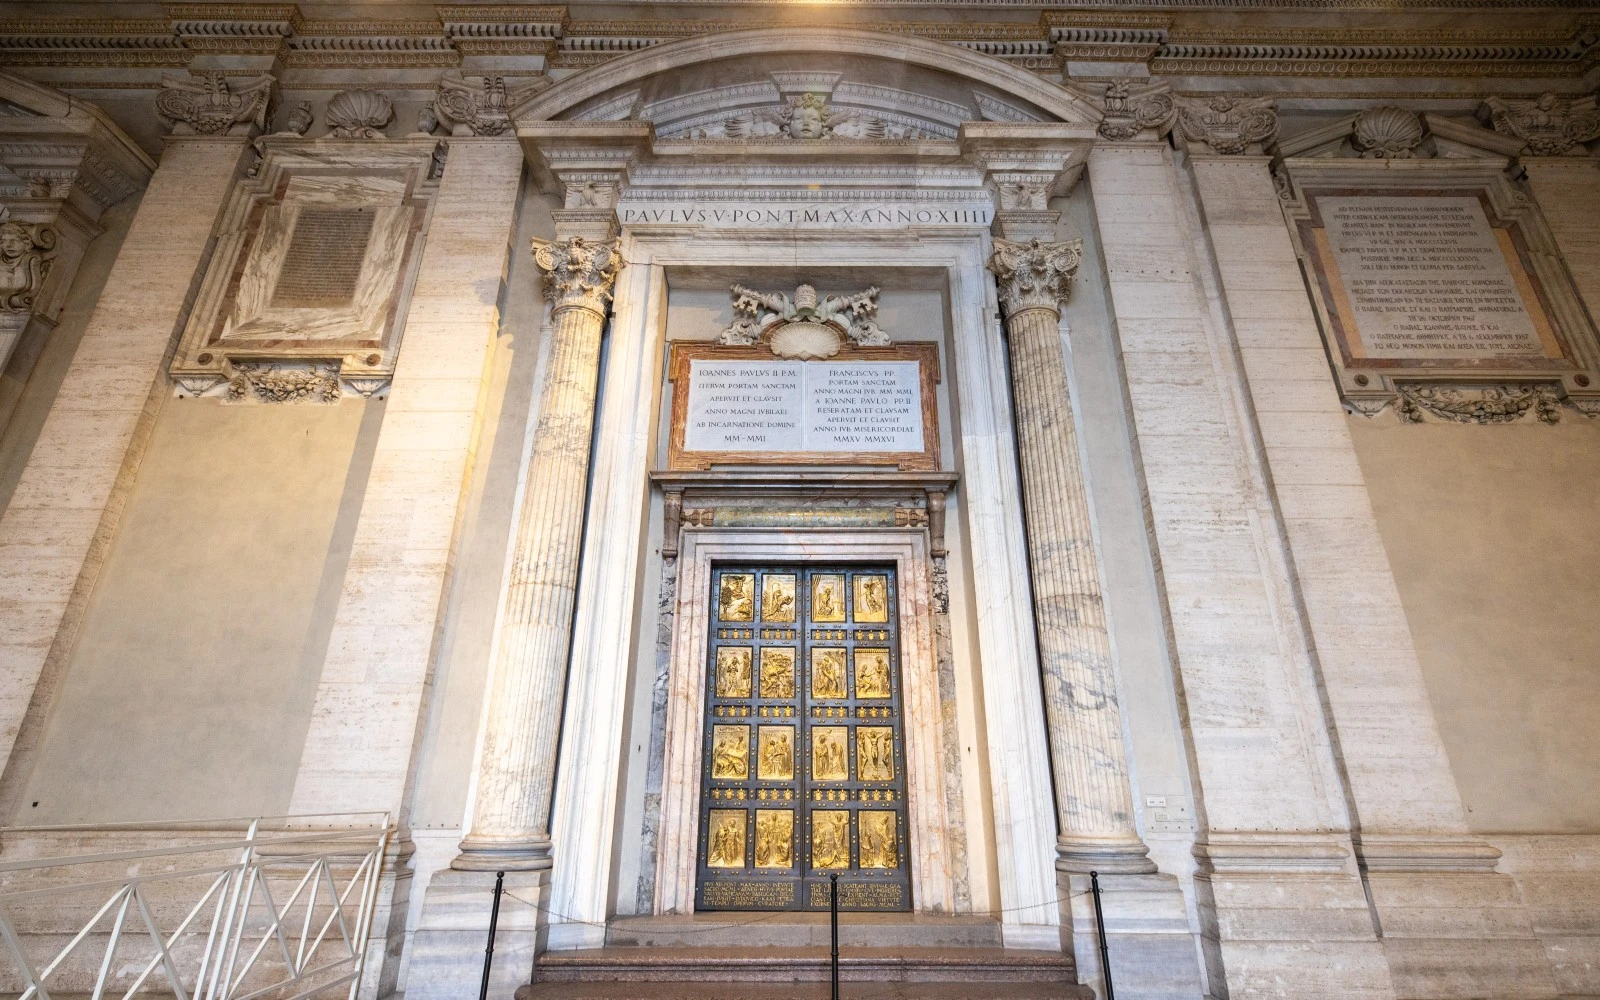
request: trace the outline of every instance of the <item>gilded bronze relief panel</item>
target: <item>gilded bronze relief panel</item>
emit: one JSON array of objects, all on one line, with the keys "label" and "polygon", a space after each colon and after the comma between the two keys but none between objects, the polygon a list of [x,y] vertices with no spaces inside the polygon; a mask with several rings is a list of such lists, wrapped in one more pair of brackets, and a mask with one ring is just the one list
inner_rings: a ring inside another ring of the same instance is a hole
[{"label": "gilded bronze relief panel", "polygon": [[896,589],[892,567],[716,567],[712,583],[713,596],[696,906],[700,910],[826,909],[829,904],[829,875],[839,873],[841,909],[910,910]]}]

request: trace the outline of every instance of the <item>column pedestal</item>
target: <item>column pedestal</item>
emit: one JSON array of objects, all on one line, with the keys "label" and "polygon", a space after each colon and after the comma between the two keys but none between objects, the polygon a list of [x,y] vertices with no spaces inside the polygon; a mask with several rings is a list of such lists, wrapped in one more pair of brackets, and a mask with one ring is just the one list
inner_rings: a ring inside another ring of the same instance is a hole
[{"label": "column pedestal", "polygon": [[[475,993],[481,976],[496,877],[495,872],[443,869],[432,875],[411,944],[410,966],[404,994],[412,1000],[460,1000]],[[543,918],[551,890],[549,870],[507,872],[499,911],[488,995],[504,1000],[530,981],[535,956],[545,949],[547,921]]]}]

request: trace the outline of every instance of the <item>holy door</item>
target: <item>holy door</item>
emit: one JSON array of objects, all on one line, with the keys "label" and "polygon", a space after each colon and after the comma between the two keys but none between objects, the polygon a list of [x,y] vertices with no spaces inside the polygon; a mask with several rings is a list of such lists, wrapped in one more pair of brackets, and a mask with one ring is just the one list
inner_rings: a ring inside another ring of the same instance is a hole
[{"label": "holy door", "polygon": [[713,573],[696,896],[697,910],[828,909],[831,875],[839,874],[840,908],[856,910],[910,910],[896,580],[892,567],[718,567]]}]

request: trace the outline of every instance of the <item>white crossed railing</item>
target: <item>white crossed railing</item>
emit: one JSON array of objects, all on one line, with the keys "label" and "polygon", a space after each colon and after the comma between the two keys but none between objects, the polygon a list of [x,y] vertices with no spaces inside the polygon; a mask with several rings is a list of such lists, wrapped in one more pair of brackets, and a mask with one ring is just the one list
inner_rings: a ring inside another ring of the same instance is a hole
[{"label": "white crossed railing", "polygon": [[[245,830],[182,846],[0,862],[0,937],[14,967],[13,982],[0,987],[24,1000],[51,1000],[52,993],[90,994],[92,1000],[119,994],[129,1000],[138,992],[169,993],[180,1000],[296,1000],[346,987],[352,1000],[360,987],[385,853],[393,833],[388,814],[341,814],[363,825],[313,831],[303,828],[321,817],[276,817],[273,831],[262,832],[263,819],[250,820]],[[3,832],[7,843],[18,837],[116,833],[116,826],[14,828]],[[64,914],[93,912],[60,947]],[[227,829],[226,821],[202,821],[209,830]],[[124,824],[126,832],[150,827]]]}]

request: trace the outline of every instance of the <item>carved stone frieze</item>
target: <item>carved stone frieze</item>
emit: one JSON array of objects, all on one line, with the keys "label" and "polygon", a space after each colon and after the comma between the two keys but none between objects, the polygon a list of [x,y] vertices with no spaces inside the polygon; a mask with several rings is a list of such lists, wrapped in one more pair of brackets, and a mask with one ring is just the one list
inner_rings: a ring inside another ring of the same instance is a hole
[{"label": "carved stone frieze", "polygon": [[231,402],[255,401],[273,403],[300,402],[334,403],[341,397],[340,368],[338,361],[310,365],[294,365],[267,363],[245,363],[226,365],[223,370],[227,380],[227,400]]},{"label": "carved stone frieze", "polygon": [[856,294],[819,296],[814,286],[805,283],[798,286],[792,298],[782,292],[764,293],[736,284],[731,287],[735,321],[719,335],[719,343],[730,346],[752,345],[765,340],[776,356],[800,360],[828,358],[837,354],[841,346],[841,334],[858,347],[887,346],[890,342],[888,335],[876,323],[879,289],[876,285]]},{"label": "carved stone frieze", "polygon": [[264,129],[276,79],[267,74],[249,79],[235,89],[221,71],[209,71],[190,78],[167,76],[155,99],[156,112],[172,129],[174,134],[221,135],[247,135],[257,133]]},{"label": "carved stone frieze", "polygon": [[358,138],[385,138],[384,128],[394,117],[393,103],[384,94],[370,90],[358,89],[343,91],[333,96],[327,104],[324,117],[331,130],[330,135],[335,138],[353,139]]},{"label": "carved stone frieze", "polygon": [[1484,110],[1495,131],[1524,140],[1531,154],[1543,156],[1568,154],[1581,144],[1600,138],[1600,114],[1595,95],[1570,100],[1548,92],[1533,100],[1519,100],[1490,97],[1485,101]]},{"label": "carved stone frieze", "polygon": [[554,310],[580,307],[605,316],[616,277],[624,263],[615,242],[593,242],[577,235],[561,241],[553,242],[534,239],[533,252],[537,265],[546,272],[546,291]]},{"label": "carved stone frieze", "polygon": [[787,103],[775,107],[757,108],[693,129],[695,138],[806,140],[843,139],[858,140],[898,140],[935,137],[929,133],[912,125],[882,117],[854,108],[835,108],[819,93],[807,93],[789,99]]},{"label": "carved stone frieze", "polygon": [[1561,400],[1554,386],[1542,384],[1462,385],[1402,384],[1397,386],[1399,416],[1406,422],[1421,423],[1425,413],[1448,421],[1483,425],[1509,423],[1519,420],[1532,409],[1542,423],[1552,424],[1559,422]]},{"label": "carved stone frieze", "polygon": [[46,226],[18,221],[10,218],[9,210],[0,205],[0,312],[27,313],[34,309],[37,298],[54,263],[57,236],[54,230]]},{"label": "carved stone frieze", "polygon": [[1170,86],[1164,81],[1136,87],[1125,81],[1114,81],[1106,87],[1102,99],[1104,117],[1098,127],[1099,134],[1109,140],[1122,141],[1130,140],[1147,130],[1152,130],[1159,136],[1171,130],[1176,116],[1176,107],[1170,92]]},{"label": "carved stone frieze", "polygon": [[1029,309],[1043,308],[1059,314],[1060,308],[1070,297],[1072,280],[1082,259],[1082,241],[1048,243],[1035,239],[1025,243],[996,239],[988,267],[997,277],[1002,305],[1008,317]]},{"label": "carved stone frieze", "polygon": [[1272,98],[1243,98],[1226,95],[1218,95],[1207,98],[1176,98],[1176,132],[1186,144],[1204,144],[1214,153],[1229,155],[1242,154],[1270,142],[1277,132],[1277,112]]},{"label": "carved stone frieze", "polygon": [[1417,115],[1398,107],[1384,106],[1365,110],[1355,117],[1350,143],[1361,157],[1390,159],[1411,158],[1418,155],[1418,149],[1427,135],[1422,121]]}]

